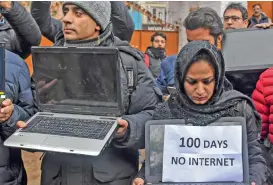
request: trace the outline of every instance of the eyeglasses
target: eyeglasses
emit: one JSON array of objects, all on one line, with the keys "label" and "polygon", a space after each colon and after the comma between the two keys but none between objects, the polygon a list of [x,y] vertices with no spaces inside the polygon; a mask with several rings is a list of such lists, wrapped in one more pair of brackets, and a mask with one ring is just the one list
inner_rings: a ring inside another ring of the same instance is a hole
[{"label": "eyeglasses", "polygon": [[243,19],[237,16],[224,16],[224,21],[227,22],[231,19],[233,22],[236,22],[240,20],[241,19]]}]

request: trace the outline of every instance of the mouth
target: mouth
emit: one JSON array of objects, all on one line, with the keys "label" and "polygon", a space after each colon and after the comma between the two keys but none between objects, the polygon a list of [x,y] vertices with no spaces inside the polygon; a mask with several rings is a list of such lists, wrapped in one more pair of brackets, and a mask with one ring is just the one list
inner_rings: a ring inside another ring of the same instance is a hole
[{"label": "mouth", "polygon": [[233,27],[228,27],[225,29],[236,29]]},{"label": "mouth", "polygon": [[64,27],[63,31],[65,34],[69,34],[73,32],[75,31],[73,29],[65,28]]},{"label": "mouth", "polygon": [[193,99],[197,101],[202,101],[207,100],[207,97],[194,97]]}]

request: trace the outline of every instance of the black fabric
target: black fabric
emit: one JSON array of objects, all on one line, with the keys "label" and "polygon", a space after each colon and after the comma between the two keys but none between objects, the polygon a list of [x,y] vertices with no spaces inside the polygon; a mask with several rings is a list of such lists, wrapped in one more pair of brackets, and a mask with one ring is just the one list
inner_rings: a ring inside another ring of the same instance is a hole
[{"label": "black fabric", "polygon": [[28,11],[18,2],[12,2],[12,6],[10,10],[4,12],[0,12],[5,18],[6,20],[4,24],[0,25],[0,42],[4,42],[6,45],[6,49],[17,54],[22,58],[26,58],[30,55],[32,46],[37,46],[40,44],[41,38],[42,37],[41,32],[37,24]]},{"label": "black fabric", "polygon": [[166,52],[164,48],[158,48],[148,47],[145,53],[149,58],[149,69],[155,79],[156,78],[160,75],[160,66],[161,62],[165,57],[166,59]]},{"label": "black fabric", "polygon": [[[252,101],[246,96],[237,91],[233,90],[225,90],[225,83],[230,84],[225,77],[225,66],[223,57],[221,52],[213,45],[206,41],[193,41],[185,46],[180,52],[177,58],[174,75],[176,87],[178,93],[177,97],[172,104],[170,100],[170,107],[174,103],[176,105],[180,105],[173,108],[173,112],[176,113],[182,117],[186,117],[188,122],[193,123],[197,125],[207,125],[213,121],[218,119],[232,110],[243,99],[247,99],[252,106]],[[201,51],[207,52],[211,57],[214,61],[210,61],[213,66],[215,66],[215,87],[214,94],[210,100],[204,105],[195,105],[187,96],[184,91],[184,87],[183,86],[187,70],[192,63],[192,59]],[[259,118],[258,113],[256,118]]]},{"label": "black fabric", "polygon": [[149,55],[151,57],[156,59],[163,60],[166,56],[166,52],[165,48],[160,48],[148,47],[145,53]]}]

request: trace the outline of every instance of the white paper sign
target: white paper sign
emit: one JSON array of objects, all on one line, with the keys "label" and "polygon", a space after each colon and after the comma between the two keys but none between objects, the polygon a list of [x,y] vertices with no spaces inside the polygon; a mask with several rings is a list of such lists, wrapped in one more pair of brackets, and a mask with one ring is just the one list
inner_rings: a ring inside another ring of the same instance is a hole
[{"label": "white paper sign", "polygon": [[162,182],[223,182],[227,181],[242,182],[243,178],[242,151],[242,126],[207,126],[199,127],[195,126],[173,125],[165,125],[164,143],[163,164],[163,171]]}]

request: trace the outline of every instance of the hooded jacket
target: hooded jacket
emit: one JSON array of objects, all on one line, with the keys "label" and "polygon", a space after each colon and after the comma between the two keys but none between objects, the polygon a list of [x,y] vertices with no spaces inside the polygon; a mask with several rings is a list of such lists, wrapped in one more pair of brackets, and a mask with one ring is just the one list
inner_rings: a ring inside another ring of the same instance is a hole
[{"label": "hooded jacket", "polygon": [[[210,44],[206,41],[192,41],[185,46],[180,52],[177,58],[174,75],[177,94],[171,96],[171,98],[160,106],[156,108],[153,119],[157,120],[166,119],[184,119],[186,123],[198,126],[204,126],[208,125],[222,117],[233,117],[238,116],[245,117],[247,126],[248,153],[249,159],[249,166],[250,182],[254,182],[257,184],[262,184],[266,181],[267,169],[258,140],[257,133],[258,133],[256,125],[261,122],[259,115],[256,111],[252,102],[248,97],[237,91],[225,88],[225,67],[224,60],[220,51],[218,51],[216,47]],[[192,59],[201,51],[204,51],[210,55],[213,61],[210,61],[215,71],[215,89],[212,97],[205,105],[196,105],[190,100],[186,94],[183,86],[187,70],[192,63]],[[246,102],[246,106],[242,109],[243,102]]]}]

